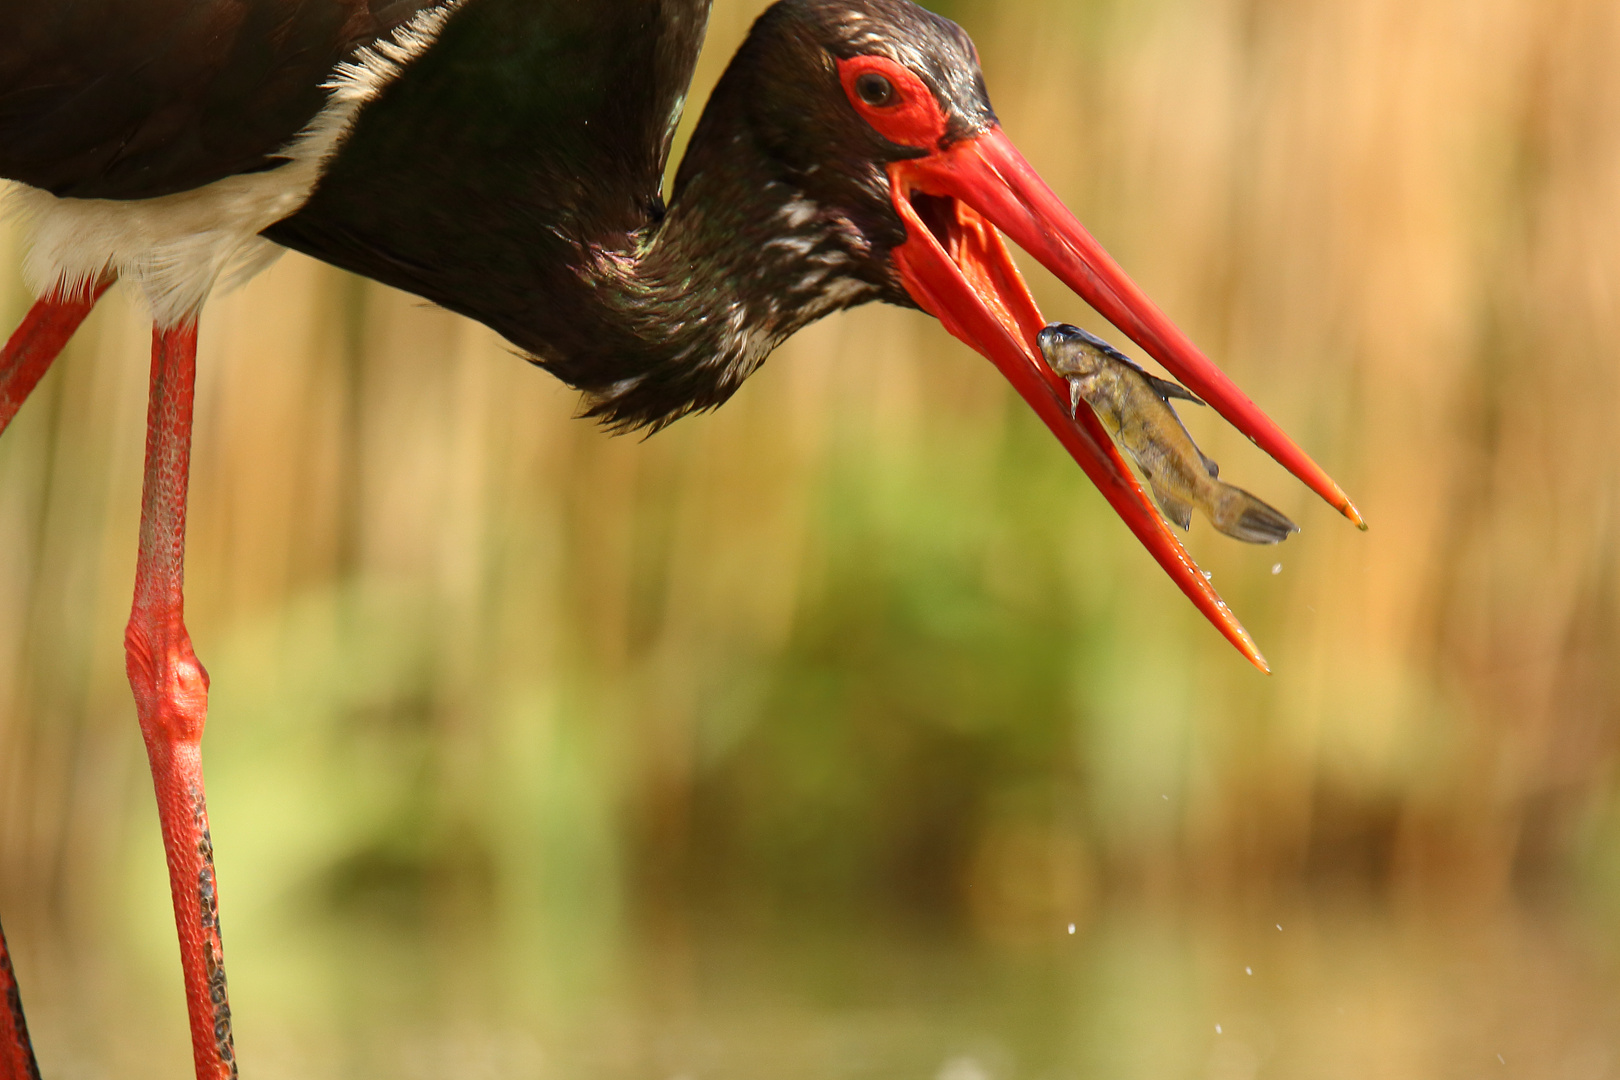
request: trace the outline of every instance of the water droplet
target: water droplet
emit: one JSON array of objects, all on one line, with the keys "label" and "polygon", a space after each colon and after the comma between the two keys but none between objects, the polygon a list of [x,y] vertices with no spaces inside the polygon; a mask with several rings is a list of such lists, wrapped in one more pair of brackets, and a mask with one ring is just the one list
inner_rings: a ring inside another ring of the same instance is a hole
[{"label": "water droplet", "polygon": [[1201,570],[1200,572],[1206,581],[1212,580],[1213,575],[1212,571],[1206,570]]},{"label": "water droplet", "polygon": [[1271,573],[1274,575],[1279,575],[1282,569],[1282,565],[1280,562],[1274,564],[1271,569]]},{"label": "water droplet", "polygon": [[958,1057],[946,1061],[936,1074],[935,1080],[989,1080],[989,1072],[982,1064],[970,1057]]},{"label": "water droplet", "polygon": [[1283,930],[1280,924],[1276,924],[1276,928],[1279,932]]},{"label": "water droplet", "polygon": [[1215,1031],[1218,1035],[1222,1033],[1222,1026],[1218,1022],[1215,1026]]},{"label": "water droplet", "polygon": [[1071,935],[1075,934],[1076,930],[1076,924],[1070,922],[1067,927],[1067,932]]},{"label": "water droplet", "polygon": [[1245,969],[1245,973],[1252,976],[1252,967],[1246,966]]}]

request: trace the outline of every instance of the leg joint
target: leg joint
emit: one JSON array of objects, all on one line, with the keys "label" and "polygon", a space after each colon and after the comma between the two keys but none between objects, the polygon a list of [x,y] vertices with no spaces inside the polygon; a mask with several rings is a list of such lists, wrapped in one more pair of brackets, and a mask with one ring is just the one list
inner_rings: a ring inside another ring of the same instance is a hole
[{"label": "leg joint", "polygon": [[132,615],[125,633],[126,670],[134,695],[142,731],[149,745],[155,740],[170,744],[200,742],[206,717],[208,674],[193,651],[191,640],[179,618],[159,619],[137,609]]}]

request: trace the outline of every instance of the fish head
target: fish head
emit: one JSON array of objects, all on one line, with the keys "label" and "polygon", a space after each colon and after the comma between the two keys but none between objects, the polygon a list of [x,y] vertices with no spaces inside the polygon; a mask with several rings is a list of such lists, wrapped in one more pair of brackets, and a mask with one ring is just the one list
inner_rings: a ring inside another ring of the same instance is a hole
[{"label": "fish head", "polygon": [[1093,376],[1106,367],[1108,362],[1117,352],[1103,340],[1078,327],[1064,323],[1051,323],[1041,330],[1037,337],[1037,343],[1046,362],[1058,375],[1071,379]]}]

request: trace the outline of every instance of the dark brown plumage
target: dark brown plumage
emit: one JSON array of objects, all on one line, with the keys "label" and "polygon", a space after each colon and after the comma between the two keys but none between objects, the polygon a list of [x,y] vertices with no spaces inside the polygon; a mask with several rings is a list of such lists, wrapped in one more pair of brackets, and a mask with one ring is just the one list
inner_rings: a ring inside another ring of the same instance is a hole
[{"label": "dark brown plumage", "polygon": [[276,154],[327,101],[322,85],[334,67],[359,47],[393,30],[433,0],[0,0],[0,174],[62,196],[135,200],[191,189],[226,176],[276,167]]}]

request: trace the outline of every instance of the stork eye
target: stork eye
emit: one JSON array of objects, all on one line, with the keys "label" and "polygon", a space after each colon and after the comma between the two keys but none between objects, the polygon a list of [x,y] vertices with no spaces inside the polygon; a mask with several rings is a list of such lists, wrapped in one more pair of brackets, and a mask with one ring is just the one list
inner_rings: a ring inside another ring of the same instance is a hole
[{"label": "stork eye", "polygon": [[837,62],[839,81],[849,103],[855,111],[878,135],[903,146],[938,150],[947,126],[946,113],[931,90],[915,72],[894,60],[879,55],[860,55]]},{"label": "stork eye", "polygon": [[867,72],[860,75],[854,82],[856,92],[863,102],[870,106],[881,107],[892,103],[896,96],[892,83],[884,76],[875,72]]}]

